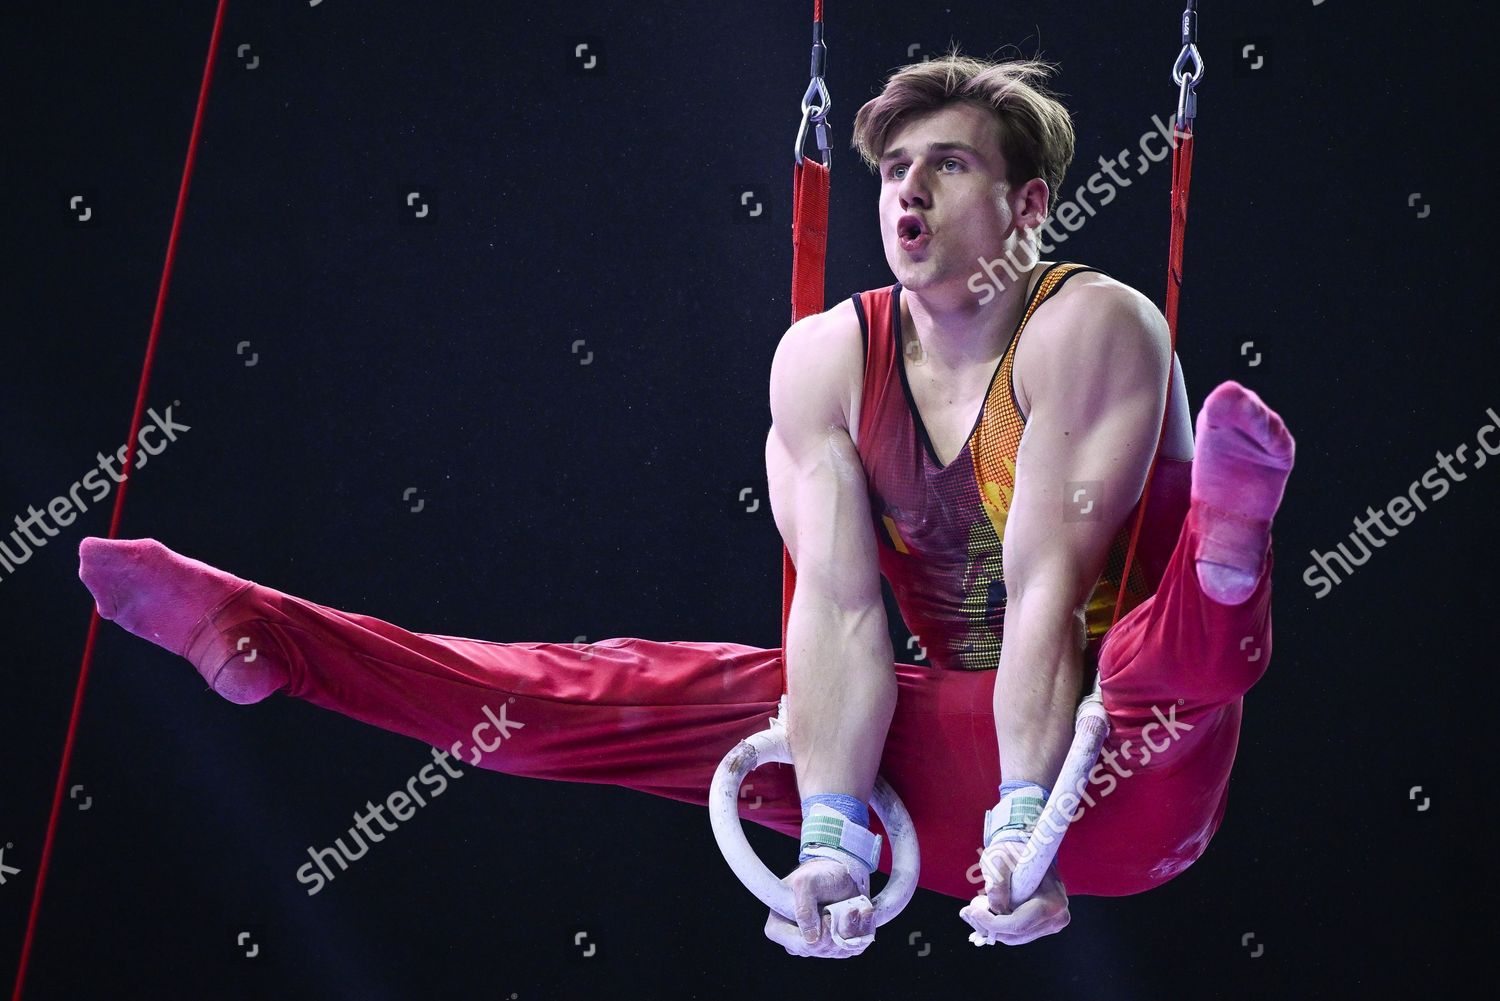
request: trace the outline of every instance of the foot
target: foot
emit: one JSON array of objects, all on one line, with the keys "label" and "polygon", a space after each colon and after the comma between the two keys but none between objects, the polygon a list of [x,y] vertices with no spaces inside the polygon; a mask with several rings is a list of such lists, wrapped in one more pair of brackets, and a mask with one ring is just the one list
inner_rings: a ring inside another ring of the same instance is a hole
[{"label": "foot", "polygon": [[152,539],[112,540],[90,537],[81,542],[79,575],[94,596],[100,616],[178,655],[188,657],[211,688],[230,701],[241,704],[260,701],[288,683],[288,675],[276,654],[261,649],[242,654],[234,640],[203,620],[250,582],[176,553]]},{"label": "foot", "polygon": [[1253,392],[1231,379],[1217,386],[1207,397],[1197,419],[1191,498],[1200,531],[1196,567],[1200,588],[1214,600],[1224,604],[1238,604],[1249,598],[1259,582],[1269,550],[1271,522],[1279,506],[1294,459],[1295,444],[1280,417]]}]

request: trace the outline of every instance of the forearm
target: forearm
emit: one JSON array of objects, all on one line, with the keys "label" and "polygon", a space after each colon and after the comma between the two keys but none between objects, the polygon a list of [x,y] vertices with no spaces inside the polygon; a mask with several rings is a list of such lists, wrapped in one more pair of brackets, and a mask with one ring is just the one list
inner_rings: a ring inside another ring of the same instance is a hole
[{"label": "forearm", "polygon": [[1039,593],[1024,600],[1012,600],[1007,604],[1005,630],[994,691],[993,707],[1002,775],[1006,780],[1029,780],[1050,788],[1059,773],[1071,742],[1073,718],[1082,686],[1084,634],[1078,611],[1052,596]]},{"label": "forearm", "polygon": [[789,694],[789,734],[800,796],[805,797],[821,793],[843,793],[868,803],[897,700],[894,659],[882,603],[849,609],[799,583],[788,621],[786,658]]}]

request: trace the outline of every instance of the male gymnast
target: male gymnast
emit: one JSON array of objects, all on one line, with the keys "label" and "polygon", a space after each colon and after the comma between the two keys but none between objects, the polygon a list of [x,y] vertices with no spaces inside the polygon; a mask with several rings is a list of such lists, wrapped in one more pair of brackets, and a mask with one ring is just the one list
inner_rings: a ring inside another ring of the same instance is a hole
[{"label": "male gymnast", "polygon": [[[485,641],[416,632],[283,593],[174,553],[154,540],[83,540],[79,570],[103,617],[190,660],[216,693],[245,705],[279,691],[441,748],[455,747],[499,704],[516,728],[465,761],[511,775],[619,785],[703,806],[717,761],[776,712],[785,657],[794,768],[760,771],[742,816],[800,839],[795,922],[770,914],[764,932],[791,954],[843,958],[860,952],[841,941],[874,932],[868,908],[830,929],[820,906],[867,893],[881,859],[867,806],[878,770],[906,802],[921,844],[921,885],[967,901],[983,886],[989,912],[978,917],[1005,944],[1023,944],[1068,924],[1067,892],[1122,896],[1168,881],[1200,856],[1223,818],[1244,697],[1270,660],[1271,525],[1294,459],[1294,442],[1281,421],[1254,393],[1230,380],[1213,389],[1191,428],[1185,386],[1162,315],[1145,296],[1093,269],[1038,259],[1075,141],[1068,112],[1044,87],[1048,66],[1027,60],[990,62],[954,55],[900,68],[855,118],[854,145],[881,177],[878,219],[894,285],[858,294],[786,331],[772,361],[766,462],[773,515],[798,572],[784,651],[724,643],[617,638],[590,644]],[[1085,801],[1040,889],[1024,903],[1010,900],[1009,878],[1070,744],[1073,712],[1096,670],[1112,729]],[[880,585],[883,574],[922,653],[923,666],[895,662]],[[1123,557],[1165,416],[1165,430],[1136,561],[1123,581]],[[1010,261],[1002,287],[974,288],[982,260]],[[1109,626],[1121,590],[1124,615]]]}]

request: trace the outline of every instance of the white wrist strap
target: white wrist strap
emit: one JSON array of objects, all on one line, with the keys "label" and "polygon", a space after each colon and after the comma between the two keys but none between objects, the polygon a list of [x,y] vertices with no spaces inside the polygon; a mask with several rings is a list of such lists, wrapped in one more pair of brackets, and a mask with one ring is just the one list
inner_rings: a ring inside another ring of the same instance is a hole
[{"label": "white wrist strap", "polygon": [[983,843],[985,847],[1001,841],[1027,841],[1039,821],[1046,801],[1041,786],[1031,785],[1026,787],[1013,790],[1002,797],[996,806],[986,811],[984,819]]},{"label": "white wrist strap", "polygon": [[863,869],[866,877],[878,866],[883,838],[847,818],[836,810],[821,803],[813,805],[803,822],[801,830],[801,854],[837,859],[847,863],[856,861]]}]

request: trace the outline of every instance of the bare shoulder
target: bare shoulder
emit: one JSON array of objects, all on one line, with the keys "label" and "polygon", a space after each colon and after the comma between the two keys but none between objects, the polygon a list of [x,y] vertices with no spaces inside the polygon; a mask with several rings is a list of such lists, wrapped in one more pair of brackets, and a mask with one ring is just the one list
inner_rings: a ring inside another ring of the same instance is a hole
[{"label": "bare shoulder", "polygon": [[795,322],[782,336],[773,358],[770,377],[770,401],[773,420],[819,421],[848,430],[856,426],[859,391],[863,376],[864,348],[859,320],[851,300],[845,299],[830,309]]},{"label": "bare shoulder", "polygon": [[[1159,338],[1169,344],[1169,331],[1164,317],[1149,297],[1120,281],[1096,272],[1083,272],[1069,279],[1054,296],[1052,316],[1044,322],[1054,331],[1051,340],[1066,338],[1068,332],[1077,332],[1080,337],[1099,337],[1113,333],[1118,337],[1138,337],[1148,343]],[[1037,319],[1042,319],[1039,309]]]},{"label": "bare shoulder", "polygon": [[1137,372],[1144,376],[1157,371],[1164,380],[1170,356],[1170,332],[1162,314],[1148,297],[1124,283],[1094,271],[1075,274],[1035,313],[1017,349],[1014,365],[1017,394],[1029,414],[1034,391],[1045,383],[1047,371],[1063,364],[1080,377],[1088,374],[1077,367],[1087,361],[1099,373]]}]

